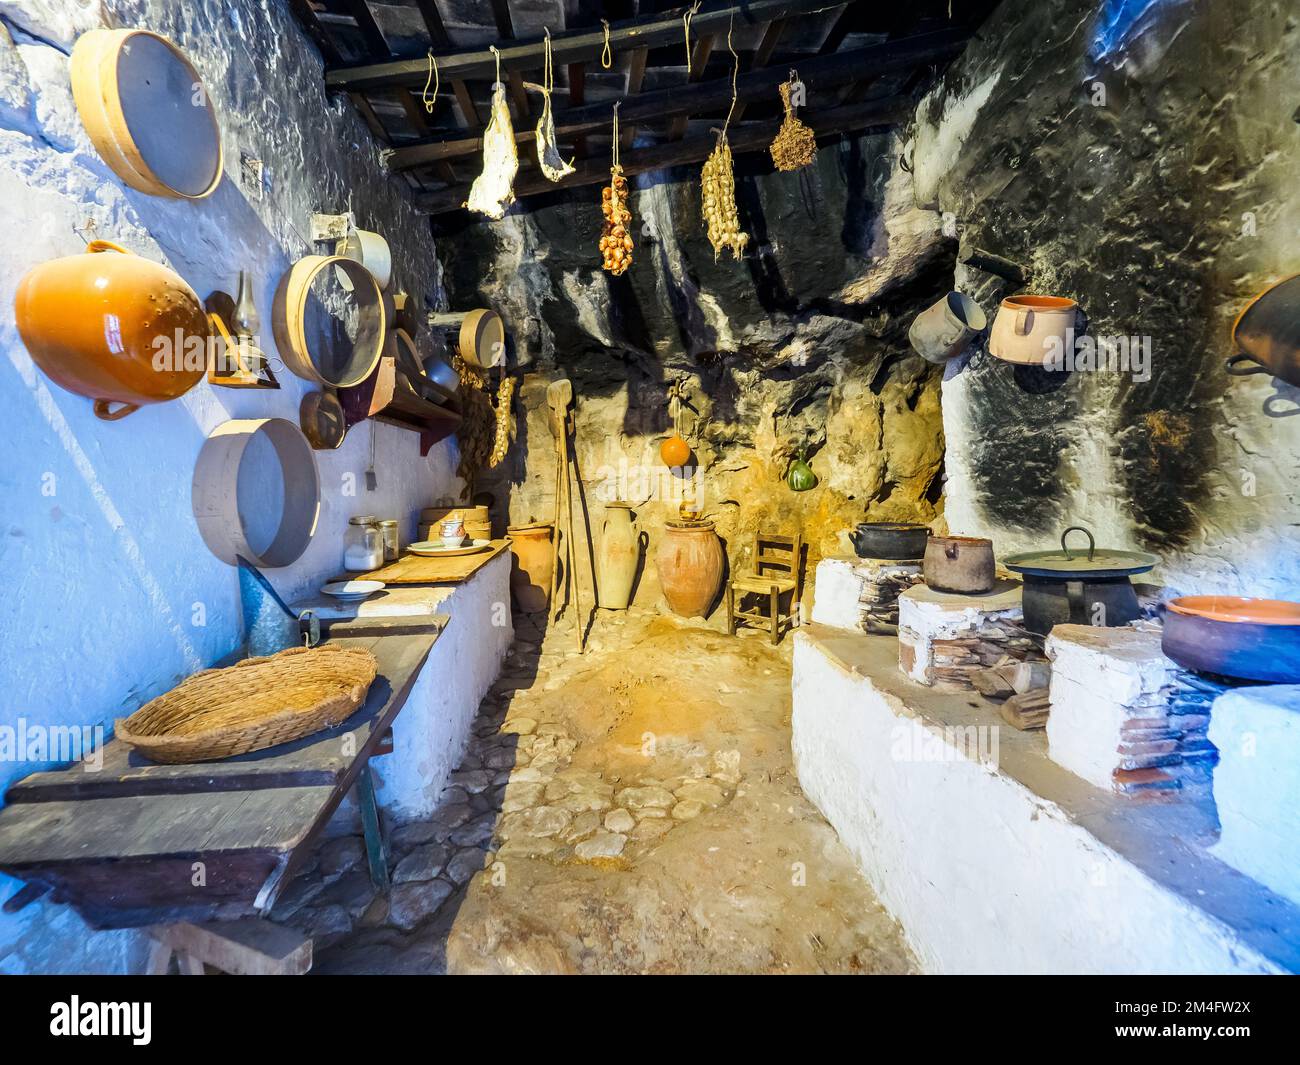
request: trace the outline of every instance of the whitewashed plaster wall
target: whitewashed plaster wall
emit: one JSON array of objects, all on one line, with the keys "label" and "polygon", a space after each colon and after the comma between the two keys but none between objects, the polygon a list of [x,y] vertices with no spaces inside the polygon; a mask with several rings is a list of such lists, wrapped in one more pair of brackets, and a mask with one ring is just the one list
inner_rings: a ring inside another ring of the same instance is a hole
[{"label": "whitewashed plaster wall", "polygon": [[1300,390],[1264,375],[1234,379],[1223,372],[1233,320],[1251,296],[1300,268],[1296,239],[1300,231],[1300,66],[1293,62],[1300,40],[1294,5],[1272,0],[1162,0],[1145,5],[1103,5],[1087,0],[1005,3],[919,108],[911,144],[918,203],[940,213],[964,242],[1006,255],[1029,269],[1026,287],[1003,286],[988,273],[958,265],[955,286],[980,298],[991,319],[1000,298],[1018,291],[1050,292],[1080,299],[1095,335],[1151,335],[1152,379],[1144,383],[1105,373],[1079,373],[1057,394],[1032,397],[1009,385],[1010,368],[986,363],[947,374],[942,396],[946,452],[945,512],[951,531],[992,537],[999,553],[1051,547],[1063,526],[1085,524],[1108,546],[1154,549],[1163,560],[1153,576],[1181,592],[1300,597]]},{"label": "whitewashed plaster wall", "polygon": [[[394,285],[436,301],[442,296],[441,272],[429,227],[381,168],[369,132],[348,102],[325,97],[320,57],[280,0],[211,0],[183,4],[158,0],[0,1],[0,304],[11,308],[18,279],[33,264],[84,250],[78,226],[173,268],[203,297],[217,288],[233,293],[239,268],[251,269],[268,352],[273,291],[290,262],[314,250],[306,241],[311,212],[355,210],[359,225],[385,233],[394,252]],[[234,649],[241,639],[237,573],[208,553],[191,515],[190,488],[195,459],[209,431],[228,418],[282,417],[295,422],[306,382],[281,372],[281,391],[214,389],[204,381],[179,401],[149,406],[114,424],[95,419],[88,400],[59,389],[35,367],[7,314],[0,316],[0,499],[0,563],[9,580],[0,618],[0,723],[106,725]],[[154,198],[125,187],[102,162],[80,124],[69,89],[69,51],[79,33],[98,26],[150,28],[178,42],[193,60],[221,116],[226,176],[212,196],[197,203]],[[267,574],[286,597],[295,597],[340,569],[346,518],[361,511],[404,519],[410,536],[419,507],[459,490],[455,441],[443,442],[421,459],[415,434],[388,426],[376,426],[377,491],[364,489],[371,434],[364,424],[335,452],[318,452],[323,504],[316,537],[296,564]],[[65,908],[39,904],[0,919],[0,972],[121,970],[136,961],[139,937],[129,934],[88,935]],[[261,203],[247,196],[237,179],[241,151],[264,160],[268,178]],[[40,766],[0,762],[0,788]],[[0,896],[10,896],[20,885],[0,876]]]}]

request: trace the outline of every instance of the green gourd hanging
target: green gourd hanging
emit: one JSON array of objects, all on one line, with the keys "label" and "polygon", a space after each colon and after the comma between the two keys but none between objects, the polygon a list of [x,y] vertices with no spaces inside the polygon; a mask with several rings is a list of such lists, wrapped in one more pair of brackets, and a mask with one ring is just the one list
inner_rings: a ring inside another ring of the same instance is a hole
[{"label": "green gourd hanging", "polygon": [[809,490],[816,486],[818,479],[808,463],[806,457],[806,449],[801,448],[796,459],[791,463],[786,476],[787,485],[792,491],[800,492]]}]

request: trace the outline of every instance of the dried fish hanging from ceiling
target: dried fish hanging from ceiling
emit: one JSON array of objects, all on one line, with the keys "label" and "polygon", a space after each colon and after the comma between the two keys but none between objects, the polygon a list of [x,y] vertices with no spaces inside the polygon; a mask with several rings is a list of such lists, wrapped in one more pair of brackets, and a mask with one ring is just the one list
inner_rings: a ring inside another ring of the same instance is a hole
[{"label": "dried fish hanging from ceiling", "polygon": [[741,230],[735,199],[735,187],[732,155],[727,136],[727,129],[737,101],[738,58],[731,42],[731,26],[728,27],[728,47],[733,57],[733,97],[726,121],[718,134],[717,145],[704,164],[701,177],[702,193],[702,210],[706,223],[708,238],[713,248],[716,261],[723,247],[731,249],[734,259],[740,259],[750,237]]},{"label": "dried fish hanging from ceiling", "polygon": [[500,79],[500,56],[497,48],[492,45],[491,50],[496,57],[496,80],[492,88],[491,117],[483,136],[483,172],[473,181],[465,208],[493,219],[500,219],[515,199],[512,186],[519,164],[505,88]]},{"label": "dried fish hanging from ceiling", "polygon": [[793,171],[808,165],[814,160],[816,153],[816,139],[812,130],[795,116],[795,99],[802,103],[804,96],[804,84],[798,80],[797,72],[791,69],[789,81],[779,87],[785,113],[785,117],[779,131],[770,148],[770,153],[777,169],[781,171]]},{"label": "dried fish hanging from ceiling", "polygon": [[632,218],[631,213],[627,206],[627,182],[619,163],[620,139],[618,114],[619,106],[618,101],[614,105],[611,178],[610,184],[602,192],[602,210],[605,222],[599,244],[603,269],[618,277],[627,270],[632,261],[634,244],[629,228]]},{"label": "dried fish hanging from ceiling", "polygon": [[542,115],[536,127],[537,154],[539,166],[546,178],[555,183],[575,171],[571,161],[565,162],[559,152],[551,104],[551,94],[554,88],[552,49],[550,31],[546,28],[544,47],[544,71],[543,86],[537,86],[543,94],[543,106]]}]

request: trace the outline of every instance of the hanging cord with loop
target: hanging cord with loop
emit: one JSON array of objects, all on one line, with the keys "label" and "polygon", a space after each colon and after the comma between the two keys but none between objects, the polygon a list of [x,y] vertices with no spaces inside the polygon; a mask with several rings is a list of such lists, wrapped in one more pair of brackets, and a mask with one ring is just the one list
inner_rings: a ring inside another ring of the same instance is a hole
[{"label": "hanging cord with loop", "polygon": [[554,85],[552,51],[551,35],[548,26],[545,30],[544,53],[544,76],[543,80],[544,90],[548,97],[553,90]]},{"label": "hanging cord with loop", "polygon": [[499,51],[495,45],[491,45],[490,50],[494,55],[496,63],[496,71],[495,84],[501,84],[500,71],[500,55]]},{"label": "hanging cord with loop", "polygon": [[611,68],[612,64],[612,53],[610,39],[610,28],[608,20],[602,19],[601,21],[604,28],[604,46],[601,57],[601,62],[602,68],[607,70]]},{"label": "hanging cord with loop", "polygon": [[687,73],[689,78],[691,74],[691,56],[690,33],[691,21],[700,8],[702,0],[695,0],[692,6],[683,16]]},{"label": "hanging cord with loop", "polygon": [[[429,49],[428,56],[429,70],[425,85],[421,92],[422,101],[427,113],[432,114],[438,97],[440,86],[440,76],[436,60]],[[434,85],[433,96],[431,100],[427,94],[431,80]]]}]

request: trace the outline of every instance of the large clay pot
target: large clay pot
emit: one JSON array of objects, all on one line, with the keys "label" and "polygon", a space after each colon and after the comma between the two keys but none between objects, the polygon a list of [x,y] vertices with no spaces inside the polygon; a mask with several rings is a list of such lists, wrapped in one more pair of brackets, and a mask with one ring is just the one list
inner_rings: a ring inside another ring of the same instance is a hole
[{"label": "large clay pot", "polygon": [[34,361],[58,386],[95,400],[95,415],[109,421],[131,414],[141,405],[174,399],[185,393],[205,375],[208,350],[208,322],[201,302],[188,284],[171,270],[109,242],[96,240],[88,244],[86,253],[54,259],[32,267],[20,281],[14,301],[17,327]]},{"label": "large clay pot", "polygon": [[629,606],[641,551],[639,538],[633,525],[630,504],[614,501],[606,506],[606,514],[597,556],[597,567],[599,606],[609,609],[623,610]]},{"label": "large clay pot", "polygon": [[724,567],[724,553],[712,522],[666,523],[664,536],[657,550],[655,560],[665,598],[673,612],[684,617],[705,617],[721,586]]},{"label": "large clay pot", "polygon": [[929,537],[923,561],[923,578],[928,586],[938,591],[962,594],[981,594],[992,590],[996,582],[996,570],[992,540],[960,536]]},{"label": "large clay pot", "polygon": [[532,613],[546,610],[549,604],[553,568],[551,548],[552,525],[544,523],[509,527],[508,534],[511,538],[512,564],[510,583],[516,604],[521,611]]}]

